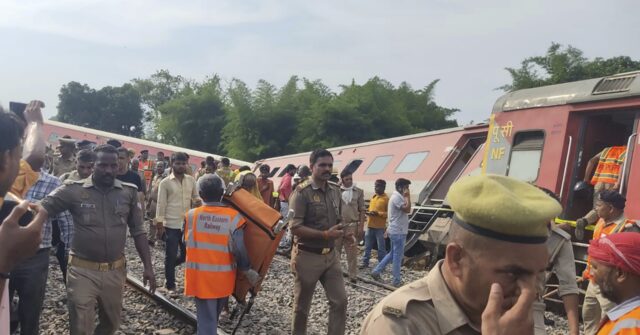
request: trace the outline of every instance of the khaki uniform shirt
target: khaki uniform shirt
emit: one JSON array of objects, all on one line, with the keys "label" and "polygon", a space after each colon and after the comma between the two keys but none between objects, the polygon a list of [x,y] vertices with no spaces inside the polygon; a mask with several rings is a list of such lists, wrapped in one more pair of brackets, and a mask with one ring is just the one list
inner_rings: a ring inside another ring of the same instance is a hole
[{"label": "khaki uniform shirt", "polygon": [[147,211],[149,213],[149,217],[153,219],[156,215],[158,193],[160,182],[166,177],[163,175],[155,175],[151,182],[150,189],[150,193],[148,194],[149,200]]},{"label": "khaki uniform shirt", "polygon": [[480,331],[471,326],[469,319],[455,301],[446,284],[442,275],[441,268],[444,261],[440,260],[427,276],[398,289],[382,300],[369,314],[364,321],[360,335],[386,335],[390,334],[401,335],[427,334],[432,335],[479,335]]},{"label": "khaki uniform shirt", "polygon": [[[304,226],[323,231],[328,229],[340,222],[342,202],[340,190],[337,185],[328,182],[324,188],[316,186],[312,180],[307,180],[298,186],[293,193],[293,202],[290,203],[290,211],[292,211],[291,227]],[[330,248],[334,246],[334,240],[316,239],[307,239],[296,237],[295,242],[309,247],[320,248]]]},{"label": "khaki uniform shirt", "polygon": [[77,181],[82,179],[76,169],[73,171],[65,173],[58,178],[63,182],[67,180],[73,181]]},{"label": "khaki uniform shirt", "polygon": [[65,173],[70,172],[76,170],[76,161],[73,157],[69,159],[65,159],[60,156],[56,156],[53,161],[51,170],[51,174],[57,177],[59,177]]},{"label": "khaki uniform shirt", "polygon": [[80,181],[69,181],[42,200],[42,205],[48,212],[51,217],[67,209],[71,212],[74,224],[74,235],[71,245],[70,253],[80,258],[96,262],[112,262],[123,257],[126,240],[126,231],[128,226],[131,235],[135,237],[146,233],[143,225],[142,210],[138,200],[137,189],[135,185],[122,182],[116,179],[112,188],[104,193],[94,186],[91,177]]},{"label": "khaki uniform shirt", "polygon": [[364,191],[361,189],[354,186],[352,192],[353,193],[351,201],[348,203],[343,202],[342,211],[342,222],[345,224],[351,224],[355,222],[361,223],[361,212],[363,216],[366,209],[364,201]]},{"label": "khaki uniform shirt", "polygon": [[[558,294],[560,297],[571,294],[579,294],[579,289],[576,282],[576,272],[574,255],[571,243],[571,236],[560,228],[553,227],[547,242],[547,247],[549,255],[549,267],[556,275],[559,281]],[[541,288],[543,288],[550,273],[542,278]]]}]

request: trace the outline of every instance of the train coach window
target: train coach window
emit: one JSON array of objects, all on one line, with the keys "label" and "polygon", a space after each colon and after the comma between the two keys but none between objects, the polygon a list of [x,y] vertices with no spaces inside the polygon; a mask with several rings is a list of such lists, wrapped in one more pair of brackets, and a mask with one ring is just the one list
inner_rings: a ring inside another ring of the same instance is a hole
[{"label": "train coach window", "polygon": [[515,135],[507,174],[509,176],[523,181],[532,182],[536,180],[538,176],[540,166],[542,149],[544,142],[544,132],[540,131],[530,131],[526,132],[520,132]]},{"label": "train coach window", "polygon": [[393,156],[391,155],[388,155],[384,156],[379,156],[374,159],[365,172],[365,174],[377,174],[383,171],[391,160]]},{"label": "train coach window", "polygon": [[428,157],[429,151],[422,152],[408,153],[396,168],[395,171],[397,173],[410,173],[416,171],[423,161]]},{"label": "train coach window", "polygon": [[59,137],[59,135],[55,133],[51,133],[48,139],[48,142],[53,145],[54,144],[58,144],[56,143]]},{"label": "train coach window", "polygon": [[351,161],[345,167],[342,171],[350,171],[352,175],[353,174],[354,174],[358,168],[359,168],[363,161],[362,159],[355,159]]},{"label": "train coach window", "polygon": [[281,168],[279,167],[274,167],[271,171],[269,177],[271,177],[275,176],[275,175],[278,171]]}]

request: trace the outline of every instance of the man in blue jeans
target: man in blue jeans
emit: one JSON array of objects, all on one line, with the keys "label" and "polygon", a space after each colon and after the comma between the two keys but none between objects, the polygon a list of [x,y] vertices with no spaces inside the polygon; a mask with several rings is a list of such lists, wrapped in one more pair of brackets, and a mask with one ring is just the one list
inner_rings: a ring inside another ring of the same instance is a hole
[{"label": "man in blue jeans", "polygon": [[378,263],[382,261],[386,254],[386,248],[384,234],[386,229],[389,198],[385,192],[386,184],[384,180],[379,179],[375,181],[374,187],[375,193],[370,201],[368,210],[365,214],[368,216],[367,225],[367,230],[365,238],[365,250],[360,268],[368,268],[372,249],[375,243],[377,246]]},{"label": "man in blue jeans", "polygon": [[391,261],[392,263],[393,285],[399,288],[402,284],[401,275],[401,267],[405,242],[408,231],[409,221],[409,214],[411,210],[411,204],[409,188],[410,181],[403,178],[398,178],[395,183],[395,190],[390,198],[388,208],[388,214],[389,224],[386,232],[391,240],[391,250],[373,270],[371,276],[376,280],[380,280],[380,274]]}]

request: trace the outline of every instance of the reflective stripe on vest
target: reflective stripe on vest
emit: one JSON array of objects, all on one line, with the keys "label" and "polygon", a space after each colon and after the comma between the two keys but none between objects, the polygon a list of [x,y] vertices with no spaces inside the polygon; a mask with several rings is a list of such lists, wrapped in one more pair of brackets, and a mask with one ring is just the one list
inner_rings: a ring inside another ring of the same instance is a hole
[{"label": "reflective stripe on vest", "polygon": [[185,230],[187,252],[185,271],[185,295],[206,299],[219,298],[229,296],[234,289],[236,273],[234,260],[230,250],[231,234],[246,222],[237,211],[229,207],[219,206],[205,206],[187,211]]},{"label": "reflective stripe on vest", "polygon": [[591,184],[595,185],[599,182],[614,184],[618,181],[621,170],[626,154],[626,146],[618,146],[614,147],[605,148],[600,156],[596,170],[591,180]]},{"label": "reflective stripe on vest", "polygon": [[640,334],[640,307],[637,307],[632,310],[615,321],[609,320],[598,330],[598,335],[635,335]]}]

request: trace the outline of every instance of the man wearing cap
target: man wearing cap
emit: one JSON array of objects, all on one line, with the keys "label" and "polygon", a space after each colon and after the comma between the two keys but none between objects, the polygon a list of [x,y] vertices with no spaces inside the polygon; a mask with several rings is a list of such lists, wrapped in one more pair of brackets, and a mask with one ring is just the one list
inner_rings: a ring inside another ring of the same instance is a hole
[{"label": "man wearing cap", "polygon": [[[604,190],[599,193],[595,206],[595,210],[599,218],[594,230],[593,236],[593,240],[624,231],[638,231],[637,225],[632,221],[627,220],[624,215],[624,210],[626,203],[626,198],[614,190]],[[582,313],[585,335],[591,335],[596,334],[600,322],[605,313],[612,308],[615,304],[603,296],[598,286],[592,279],[590,258],[587,261],[587,267],[583,274],[583,278],[590,280],[585,295],[583,303]]]},{"label": "man wearing cap", "polygon": [[597,335],[635,335],[640,334],[640,247],[640,234],[633,232],[622,232],[591,241],[588,252],[591,262],[593,279],[601,289],[602,294],[616,304],[606,315],[598,330]]},{"label": "man wearing cap", "polygon": [[59,144],[58,148],[59,154],[54,158],[50,173],[56,177],[59,177],[65,173],[73,171],[75,168],[76,163],[74,158],[76,141],[70,138],[63,137],[59,139]]},{"label": "man wearing cap", "polygon": [[[426,277],[400,288],[382,300],[364,320],[361,334],[480,334],[484,319],[494,320],[488,316],[508,315],[528,310],[529,317],[520,319],[517,326],[533,331],[533,323],[530,317],[537,277],[543,274],[547,265],[547,223],[561,212],[561,205],[535,186],[507,177],[493,175],[464,177],[451,186],[447,198],[455,213],[450,231],[450,241],[446,247],[445,259],[438,262]],[[491,312],[482,317],[491,293],[492,299]],[[503,325],[499,321],[491,325]]]},{"label": "man wearing cap", "polygon": [[76,148],[78,151],[86,149],[89,150],[93,150],[96,144],[95,142],[89,141],[85,139],[76,143]]}]

